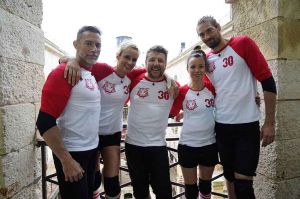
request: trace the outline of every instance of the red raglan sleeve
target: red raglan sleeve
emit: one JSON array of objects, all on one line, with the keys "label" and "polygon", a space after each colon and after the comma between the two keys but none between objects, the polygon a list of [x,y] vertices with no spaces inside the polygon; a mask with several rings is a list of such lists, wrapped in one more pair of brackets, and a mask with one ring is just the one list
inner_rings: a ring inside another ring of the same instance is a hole
[{"label": "red raglan sleeve", "polygon": [[214,97],[216,96],[215,88],[214,87],[209,79],[207,75],[206,74],[203,78],[204,86],[209,90],[210,90]]},{"label": "red raglan sleeve", "polygon": [[144,67],[142,68],[135,68],[133,69],[127,74],[128,78],[132,80],[144,73],[146,73],[146,68]]},{"label": "red raglan sleeve", "polygon": [[183,109],[183,102],[185,98],[186,92],[187,94],[188,89],[187,85],[185,85],[179,88],[179,93],[175,100],[174,100],[170,113],[171,116],[174,117]]},{"label": "red raglan sleeve", "polygon": [[65,64],[61,64],[55,69],[50,73],[43,87],[42,91],[41,106],[40,111],[44,112],[54,117],[54,118],[58,118],[61,114],[66,106],[71,93],[72,87],[63,76],[65,67]]},{"label": "red raglan sleeve", "polygon": [[110,65],[104,63],[100,63],[96,62],[98,63],[94,64],[91,71],[95,78],[97,82],[101,81],[103,79],[114,72],[113,66],[112,68]]},{"label": "red raglan sleeve", "polygon": [[265,58],[256,44],[253,40],[246,36],[242,36],[241,39],[241,45],[238,45],[242,48],[243,46],[244,50],[243,57],[245,60],[255,78],[259,81],[262,81],[272,76],[272,74],[270,70],[267,62]]}]

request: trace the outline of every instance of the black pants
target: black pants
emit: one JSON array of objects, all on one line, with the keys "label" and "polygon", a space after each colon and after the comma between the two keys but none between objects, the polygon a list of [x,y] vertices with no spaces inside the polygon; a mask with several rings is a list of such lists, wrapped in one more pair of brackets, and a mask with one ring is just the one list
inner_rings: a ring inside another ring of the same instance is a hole
[{"label": "black pants", "polygon": [[168,155],[166,146],[156,146],[142,147],[125,143],[125,151],[130,177],[132,182],[134,197],[137,199],[145,199],[149,194],[149,186],[150,184],[156,197],[156,199],[172,199],[172,190],[171,186],[169,168]]},{"label": "black pants", "polygon": [[225,178],[229,181],[234,181],[234,172],[244,175],[249,176],[255,176],[256,169],[258,164],[260,148],[260,135],[259,122],[257,122],[238,124],[228,124],[216,123],[215,129],[216,131],[216,137],[221,163],[223,165],[224,173]]},{"label": "black pants", "polygon": [[87,151],[74,152],[70,152],[70,153],[74,160],[75,160],[80,164],[84,171],[85,171],[83,176],[79,181],[75,182],[67,182],[65,181],[65,177],[60,160],[53,154],[53,157],[58,179],[59,187],[60,194],[62,199],[92,199],[93,193],[93,187],[95,171],[96,161],[96,157],[97,149],[98,148]]}]

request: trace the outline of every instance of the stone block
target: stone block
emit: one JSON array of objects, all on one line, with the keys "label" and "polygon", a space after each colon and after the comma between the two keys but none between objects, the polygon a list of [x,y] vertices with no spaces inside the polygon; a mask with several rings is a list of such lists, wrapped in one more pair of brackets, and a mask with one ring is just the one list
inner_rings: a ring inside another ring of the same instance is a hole
[{"label": "stone block", "polygon": [[275,179],[277,170],[276,165],[277,167],[276,163],[279,155],[277,150],[278,146],[277,146],[278,144],[276,140],[275,142],[274,142],[266,147],[262,148],[261,147],[260,153],[259,162],[257,170],[257,174],[261,174],[269,178]]},{"label": "stone block", "polygon": [[4,0],[0,1],[0,8],[1,8],[21,18],[38,27],[40,27],[42,22],[43,9],[42,4],[42,0],[17,0],[19,1],[11,0]]},{"label": "stone block", "polygon": [[278,20],[278,37],[279,47],[278,58],[293,59],[300,59],[300,36],[299,38],[300,32],[300,20],[292,19],[282,19]]},{"label": "stone block", "polygon": [[300,19],[300,1],[298,0],[282,0],[280,1],[279,2],[279,16],[282,16],[286,18],[296,19]]},{"label": "stone block", "polygon": [[257,175],[254,180],[254,186],[255,194],[257,199],[287,199],[285,198],[292,199],[299,199],[300,197],[300,180],[299,178],[289,179],[290,180],[274,181],[270,179],[269,179],[262,175]]},{"label": "stone block", "polygon": [[277,151],[278,155],[277,154],[278,158],[276,162],[277,166],[276,171],[277,169],[277,178],[286,180],[296,178],[300,176],[300,147],[299,149],[300,143],[300,138],[296,138],[298,139],[284,140],[277,141],[278,145]]},{"label": "stone block", "polygon": [[276,181],[292,179],[300,175],[300,148],[299,150],[300,139],[282,140],[277,140],[273,143],[265,148],[261,148],[261,151],[259,165],[256,173],[263,175],[268,178]]},{"label": "stone block", "polygon": [[4,57],[42,65],[44,65],[44,38],[43,33],[41,29],[2,9],[0,9],[0,34],[1,38],[0,43],[1,48],[0,49],[0,57]]},{"label": "stone block", "polygon": [[278,21],[275,19],[267,21],[263,23],[248,29],[241,29],[244,30],[240,32],[237,34],[243,35],[247,35],[254,40],[267,60],[273,59],[277,59],[278,57]]},{"label": "stone block", "polygon": [[[261,23],[254,26],[244,27],[246,25],[239,19],[233,19],[238,21],[234,22],[233,29],[238,35],[243,34],[247,35],[254,39],[260,48],[262,52],[268,60],[275,59],[299,59],[300,55],[300,36],[299,38],[300,30],[300,21],[295,19],[280,18],[276,17],[278,18],[271,19],[267,21],[262,21]],[[241,17],[245,18],[246,16]]]},{"label": "stone block", "polygon": [[243,30],[251,28],[271,19],[275,18],[278,16],[279,4],[277,0],[249,0],[245,1],[237,1],[236,3],[232,4],[232,15],[234,31],[239,33]]},{"label": "stone block", "polygon": [[26,187],[23,189],[18,193],[11,198],[14,199],[41,199],[42,197],[42,187],[41,180],[36,183],[31,185],[32,186]]},{"label": "stone block", "polygon": [[35,132],[35,108],[33,104],[22,104],[18,105],[5,106],[0,108],[0,125],[2,129],[0,137],[1,137],[2,143],[0,147],[0,155],[18,151],[24,147],[28,145],[33,144]]},{"label": "stone block", "polygon": [[0,106],[21,103],[36,102],[40,101],[41,92],[44,80],[43,68],[42,66],[13,59],[8,59],[0,56],[0,63],[1,67],[0,74]]},{"label": "stone block", "polygon": [[0,156],[1,165],[1,170],[2,174],[0,177],[1,184],[0,191],[0,197],[9,198],[13,196],[25,188],[30,187],[33,183],[38,181],[41,177],[41,164],[40,149],[31,144],[26,146],[15,152],[10,153],[2,156]]},{"label": "stone block", "polygon": [[276,191],[278,187],[278,185],[272,180],[262,175],[258,174],[257,175],[254,179],[254,188],[256,199],[275,199],[276,197]]},{"label": "stone block", "polygon": [[299,110],[300,105],[300,101],[278,101],[277,103],[276,122],[277,120],[276,128],[277,126],[276,136],[276,140],[299,139],[300,139],[300,131],[299,133],[300,125],[300,108]]},{"label": "stone block", "polygon": [[297,178],[291,179],[283,181],[278,182],[276,194],[276,199],[282,199],[286,198],[291,199],[299,199],[300,197],[300,179],[299,177]]},{"label": "stone block", "polygon": [[300,60],[292,60],[278,59],[276,60],[272,60],[268,61],[268,63],[272,71],[273,76],[276,82],[277,90],[277,100],[295,100],[300,99],[300,90],[298,89],[300,84],[300,69],[299,64],[300,66]]}]

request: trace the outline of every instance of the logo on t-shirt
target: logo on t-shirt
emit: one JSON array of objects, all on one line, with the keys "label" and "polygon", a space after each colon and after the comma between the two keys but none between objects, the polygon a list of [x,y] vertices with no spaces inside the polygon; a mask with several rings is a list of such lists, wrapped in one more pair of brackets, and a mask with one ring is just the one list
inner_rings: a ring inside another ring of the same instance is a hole
[{"label": "logo on t-shirt", "polygon": [[138,92],[137,93],[138,96],[142,98],[144,98],[148,96],[149,95],[148,92],[149,88],[139,88]]},{"label": "logo on t-shirt", "polygon": [[216,67],[215,64],[215,62],[213,61],[209,63],[209,69],[208,69],[210,73],[214,71]]},{"label": "logo on t-shirt", "polygon": [[186,108],[189,110],[193,110],[198,107],[196,103],[196,102],[195,98],[194,100],[187,100],[186,103]]},{"label": "logo on t-shirt", "polygon": [[93,91],[95,89],[95,85],[93,83],[92,79],[85,79],[85,84],[87,89],[88,87],[88,89]]},{"label": "logo on t-shirt", "polygon": [[113,93],[116,92],[115,88],[115,84],[111,83],[107,81],[106,81],[104,85],[102,87],[105,92],[111,94],[109,93]]}]

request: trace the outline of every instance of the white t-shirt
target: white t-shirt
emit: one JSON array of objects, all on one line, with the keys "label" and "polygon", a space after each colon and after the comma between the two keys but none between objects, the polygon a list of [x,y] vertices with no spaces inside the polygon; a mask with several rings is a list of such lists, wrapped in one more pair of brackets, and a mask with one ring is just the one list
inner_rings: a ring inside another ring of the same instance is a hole
[{"label": "white t-shirt", "polygon": [[[195,90],[191,89],[188,85],[185,85],[180,88],[178,97],[174,100],[174,106],[171,114],[177,115],[177,114],[181,108],[184,113],[183,124],[182,129],[180,134],[179,143],[185,145],[192,147],[200,147],[212,144],[216,142],[214,129],[215,125],[214,110],[214,91],[211,86],[206,86],[201,90]],[[176,109],[176,113],[173,113],[174,109]]]},{"label": "white t-shirt", "polygon": [[168,125],[168,119],[171,107],[174,100],[167,92],[167,85],[165,80],[160,81],[156,82],[151,81],[145,77],[145,74],[142,74],[136,78],[132,80],[131,86],[130,99],[130,105],[128,117],[128,126],[126,138],[127,143],[139,146],[165,146],[166,144],[165,138],[167,125]]},{"label": "white t-shirt", "polygon": [[212,51],[208,53],[208,60],[211,72],[208,74],[209,78],[214,86],[216,91],[215,106],[216,121],[220,123],[233,124],[253,122],[259,120],[259,108],[255,102],[255,98],[257,91],[257,83],[256,79],[260,81],[267,79],[272,75],[266,61],[256,45],[251,39],[245,36],[239,37],[232,37],[224,48],[217,52]]},{"label": "white t-shirt", "polygon": [[67,80],[63,78],[63,72],[66,64],[62,64],[50,73],[43,88],[42,95],[41,111],[48,113],[57,119],[57,125],[60,130],[61,135],[65,148],[69,151],[85,151],[93,149],[98,146],[98,134],[100,110],[101,109],[100,102],[100,92],[94,77],[91,74],[91,72],[81,67],[81,73],[82,79],[78,84],[73,87],[67,83]]}]

